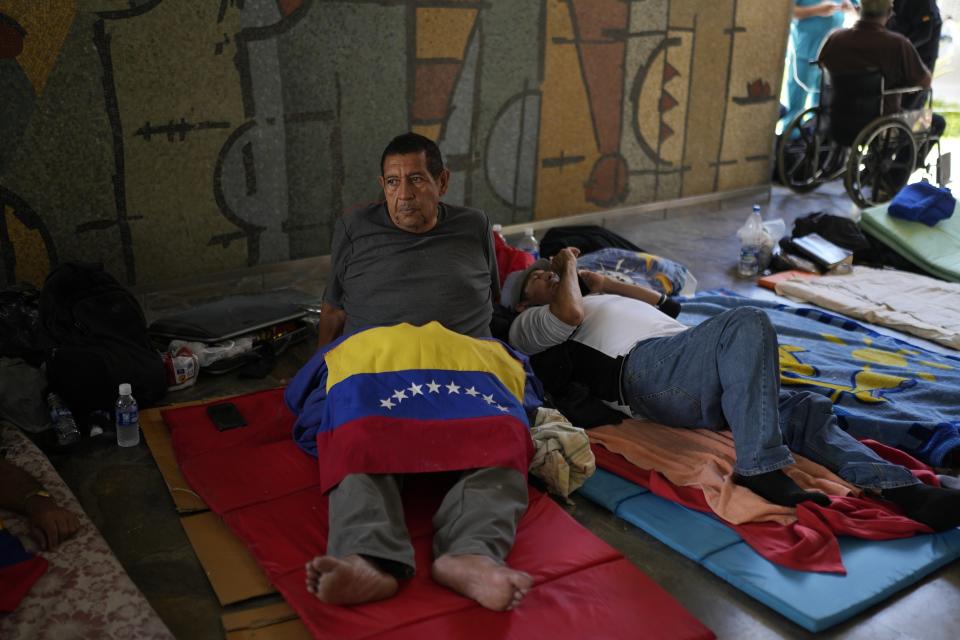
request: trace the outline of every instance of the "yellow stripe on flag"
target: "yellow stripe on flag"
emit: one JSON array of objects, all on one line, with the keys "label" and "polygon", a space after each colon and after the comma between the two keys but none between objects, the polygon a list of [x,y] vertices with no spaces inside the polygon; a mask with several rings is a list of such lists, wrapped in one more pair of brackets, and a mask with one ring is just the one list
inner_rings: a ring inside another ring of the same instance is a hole
[{"label": "yellow stripe on flag", "polygon": [[524,393],[525,377],[523,366],[499,342],[472,338],[450,331],[435,321],[419,327],[405,323],[393,326],[370,329],[352,336],[326,354],[325,359],[328,368],[327,392],[341,381],[355,374],[381,373],[421,369],[489,372],[496,376],[517,399],[522,402]]}]

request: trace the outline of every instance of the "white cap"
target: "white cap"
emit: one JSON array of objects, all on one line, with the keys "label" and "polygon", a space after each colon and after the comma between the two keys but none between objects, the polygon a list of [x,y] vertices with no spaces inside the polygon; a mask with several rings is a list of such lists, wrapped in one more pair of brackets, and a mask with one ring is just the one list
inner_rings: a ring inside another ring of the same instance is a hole
[{"label": "white cap", "polygon": [[132,392],[130,383],[121,383],[119,386],[119,395],[131,395]]},{"label": "white cap", "polygon": [[502,224],[497,223],[492,225],[492,230],[496,232],[502,231]]},{"label": "white cap", "polygon": [[534,227],[525,227],[523,231],[524,235],[533,235],[534,231]]}]

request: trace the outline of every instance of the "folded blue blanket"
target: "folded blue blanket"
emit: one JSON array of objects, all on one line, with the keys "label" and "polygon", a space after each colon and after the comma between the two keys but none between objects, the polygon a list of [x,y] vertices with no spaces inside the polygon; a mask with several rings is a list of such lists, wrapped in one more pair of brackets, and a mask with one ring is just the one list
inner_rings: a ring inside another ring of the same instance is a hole
[{"label": "folded blue blanket", "polygon": [[919,222],[933,227],[939,222],[952,216],[957,202],[947,187],[939,188],[927,182],[920,182],[905,186],[893,199],[888,208],[888,212],[891,216],[905,220]]}]

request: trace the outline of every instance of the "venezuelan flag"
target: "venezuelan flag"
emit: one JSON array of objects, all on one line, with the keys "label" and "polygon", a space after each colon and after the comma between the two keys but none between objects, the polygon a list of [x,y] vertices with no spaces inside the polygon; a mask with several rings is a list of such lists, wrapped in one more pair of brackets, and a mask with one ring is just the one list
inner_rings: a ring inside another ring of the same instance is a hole
[{"label": "venezuelan flag", "polygon": [[0,612],[6,613],[14,611],[35,582],[44,574],[48,567],[47,560],[32,553],[27,552],[18,538],[9,532],[0,520]]},{"label": "venezuelan flag", "polygon": [[318,457],[323,491],[333,487],[348,473],[419,473],[487,467],[510,467],[526,473],[533,448],[525,406],[538,406],[542,398],[524,359],[499,341],[472,338],[447,330],[435,321],[421,327],[405,324],[369,329],[338,340],[314,356],[294,378],[285,392],[286,403],[298,417],[293,437],[304,450]]}]

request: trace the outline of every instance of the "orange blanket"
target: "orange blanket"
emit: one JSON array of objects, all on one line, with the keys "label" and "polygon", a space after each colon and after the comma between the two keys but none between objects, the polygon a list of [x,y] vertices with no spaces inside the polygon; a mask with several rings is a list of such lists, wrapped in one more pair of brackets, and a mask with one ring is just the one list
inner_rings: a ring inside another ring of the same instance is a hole
[{"label": "orange blanket", "polygon": [[[771,521],[786,525],[797,521],[795,508],[772,504],[751,491],[734,483],[732,479],[735,456],[732,434],[728,431],[716,432],[703,429],[684,429],[667,427],[659,424],[631,419],[618,424],[594,428],[588,432],[592,443],[600,444],[608,450],[622,456],[638,467],[657,471],[676,486],[693,486],[702,490],[707,503],[716,515],[733,524],[752,522]],[[801,488],[820,491],[833,496],[859,496],[861,491],[818,464],[795,454],[796,463],[783,469]]]}]

